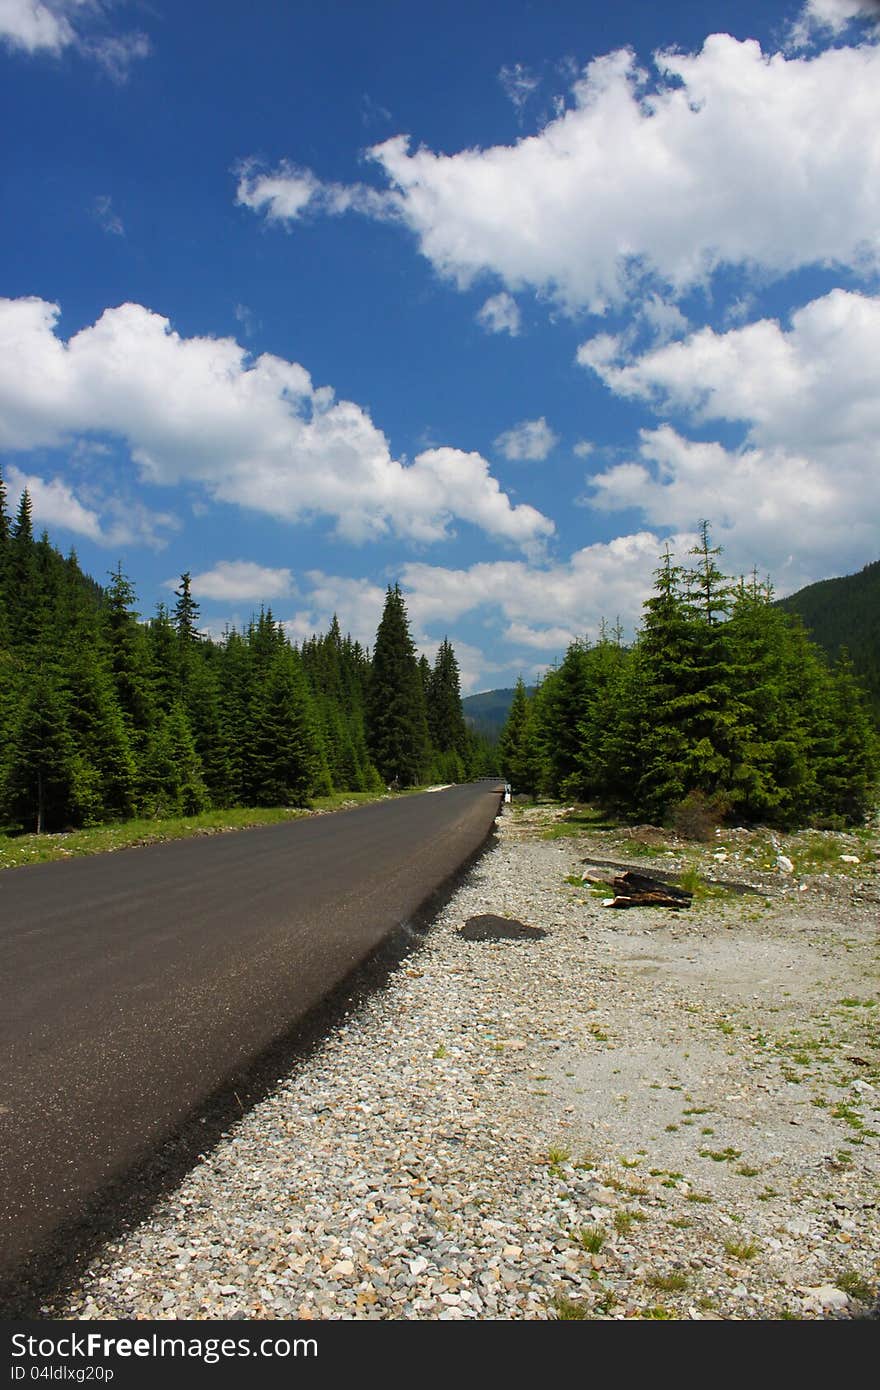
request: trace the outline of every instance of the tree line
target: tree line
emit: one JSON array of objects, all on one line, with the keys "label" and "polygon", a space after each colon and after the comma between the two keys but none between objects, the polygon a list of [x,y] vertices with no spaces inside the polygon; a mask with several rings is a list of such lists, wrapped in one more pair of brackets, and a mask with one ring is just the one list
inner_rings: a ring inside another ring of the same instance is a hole
[{"label": "tree line", "polygon": [[876,803],[880,755],[877,733],[846,651],[832,667],[797,619],[774,604],[771,583],[723,575],[705,521],[699,542],[683,565],[666,549],[634,644],[624,647],[620,631],[603,628],[598,642],[573,642],[561,663],[549,671],[530,700],[520,680],[499,745],[499,760],[504,774],[520,792],[593,802],[626,819],[659,823],[681,808],[701,806],[710,819],[732,818],[786,827],[804,823],[834,826],[859,823]]},{"label": "tree line", "polygon": [[202,634],[189,573],[183,573],[171,607],[159,603],[154,616],[141,622],[135,590],[120,564],[103,587],[81,570],[74,552],[64,557],[44,534],[34,537],[30,496],[24,491],[14,518],[9,516],[0,475],[0,825],[7,829],[56,830],[121,818],[190,815],[213,807],[306,805],[312,797],[337,791],[380,791],[388,784],[406,787],[429,781],[459,781],[481,773],[490,753],[464,726],[457,663],[452,645],[444,639],[433,665],[416,654],[400,589],[389,587],[373,653],[342,632],[335,616],[329,631],[294,645],[270,611],[261,611],[243,631],[230,627],[219,641]]}]

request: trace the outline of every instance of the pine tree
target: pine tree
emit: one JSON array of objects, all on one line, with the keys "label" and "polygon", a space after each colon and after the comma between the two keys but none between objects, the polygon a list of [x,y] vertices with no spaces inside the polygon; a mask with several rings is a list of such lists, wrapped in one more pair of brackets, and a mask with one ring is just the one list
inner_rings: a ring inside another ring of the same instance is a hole
[{"label": "pine tree", "polygon": [[461,782],[466,775],[466,759],[468,748],[467,732],[463,715],[460,690],[460,673],[454,650],[447,637],[443,637],[427,685],[427,710],[429,731],[435,754],[435,768],[440,781]]},{"label": "pine tree", "polygon": [[5,813],[16,822],[39,833],[90,820],[98,795],[95,777],[77,754],[70,729],[64,700],[55,677],[47,666],[40,666],[30,674],[18,704],[3,762],[2,801]]},{"label": "pine tree", "polygon": [[377,633],[367,705],[367,738],[372,760],[386,784],[417,785],[425,775],[430,757],[430,746],[423,688],[414,646],[411,638],[403,597],[398,586],[388,587],[383,614]]},{"label": "pine tree", "polygon": [[502,773],[514,790],[533,797],[537,795],[540,778],[540,758],[530,704],[523,679],[519,676],[508,717],[499,739],[498,755]]},{"label": "pine tree", "polygon": [[323,780],[325,785],[330,780],[324,763],[312,704],[298,656],[285,644],[276,651],[263,678],[254,690],[249,715],[247,766],[247,793],[250,804],[269,806],[282,805],[304,806]]}]

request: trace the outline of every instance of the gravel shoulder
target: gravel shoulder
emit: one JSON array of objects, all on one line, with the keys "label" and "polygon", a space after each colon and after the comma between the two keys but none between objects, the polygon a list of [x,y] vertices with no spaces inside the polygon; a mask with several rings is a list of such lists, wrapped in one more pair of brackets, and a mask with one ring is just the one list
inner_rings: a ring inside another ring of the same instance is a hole
[{"label": "gravel shoulder", "polygon": [[[831,836],[790,842],[744,833],[698,850],[647,830],[640,836],[580,827],[557,808],[504,808],[496,838],[415,950],[274,1093],[245,1116],[141,1225],[105,1249],[53,1314],[66,1318],[268,1319],[845,1318],[872,1316],[880,1283],[880,1089],[877,838]],[[652,908],[611,911],[579,876],[589,856],[678,869],[686,864],[756,884],[755,895],[704,898],[682,913]],[[468,918],[492,912],[547,931],[540,940],[471,941],[459,935]],[[795,872],[779,871],[771,856],[784,853]]]}]

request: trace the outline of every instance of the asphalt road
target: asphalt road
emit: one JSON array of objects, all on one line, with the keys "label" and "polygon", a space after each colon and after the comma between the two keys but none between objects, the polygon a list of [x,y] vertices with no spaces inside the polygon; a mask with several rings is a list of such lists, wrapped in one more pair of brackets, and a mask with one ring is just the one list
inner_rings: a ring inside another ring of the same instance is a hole
[{"label": "asphalt road", "polygon": [[78,1218],[100,1192],[158,1144],[215,1089],[293,1027],[403,923],[481,846],[499,809],[499,788],[484,782],[268,827],[5,871],[0,879],[0,1279],[22,1271],[61,1228]]}]

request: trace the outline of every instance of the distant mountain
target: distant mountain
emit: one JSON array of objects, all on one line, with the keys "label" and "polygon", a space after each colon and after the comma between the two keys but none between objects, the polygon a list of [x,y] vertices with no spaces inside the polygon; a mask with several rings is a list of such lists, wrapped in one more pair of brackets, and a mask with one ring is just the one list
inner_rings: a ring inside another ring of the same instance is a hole
[{"label": "distant mountain", "polygon": [[778,602],[778,606],[786,612],[799,614],[813,639],[834,662],[843,646],[847,649],[856,671],[868,693],[876,715],[880,720],[880,561],[874,561],[856,574],[817,582]]},{"label": "distant mountain", "polygon": [[[497,739],[506,721],[515,692],[513,688],[502,688],[464,697],[462,703],[465,720],[468,726],[492,739]],[[534,692],[535,687],[527,687],[527,693],[531,696]]]}]

